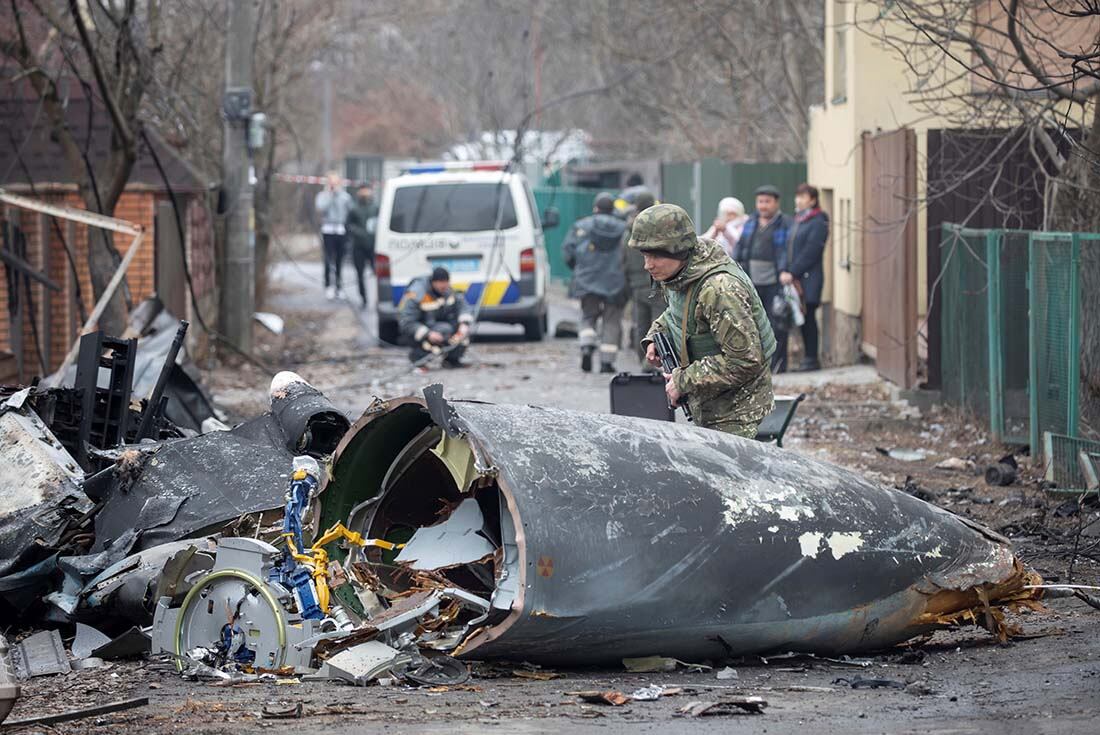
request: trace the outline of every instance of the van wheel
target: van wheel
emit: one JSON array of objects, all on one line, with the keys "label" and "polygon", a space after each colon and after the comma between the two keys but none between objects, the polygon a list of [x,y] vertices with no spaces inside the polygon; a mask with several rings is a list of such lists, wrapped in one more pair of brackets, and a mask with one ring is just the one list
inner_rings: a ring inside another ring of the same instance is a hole
[{"label": "van wheel", "polygon": [[541,341],[548,330],[547,329],[547,315],[542,316],[522,321],[525,333],[525,338],[529,341]]},{"label": "van wheel", "polygon": [[380,341],[388,345],[395,346],[398,344],[399,336],[398,326],[396,322],[388,321],[380,321],[378,327]]}]

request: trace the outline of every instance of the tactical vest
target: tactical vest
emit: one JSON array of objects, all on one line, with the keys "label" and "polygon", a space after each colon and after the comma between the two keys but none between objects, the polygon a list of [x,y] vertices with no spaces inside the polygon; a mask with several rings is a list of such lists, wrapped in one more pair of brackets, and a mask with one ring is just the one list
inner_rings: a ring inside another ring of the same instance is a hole
[{"label": "tactical vest", "polygon": [[[755,295],[755,288],[748,277],[740,267],[732,263],[725,263],[708,270],[692,284],[684,296],[682,292],[669,290],[668,318],[665,323],[675,344],[679,347],[681,364],[685,366],[704,357],[721,354],[721,348],[711,332],[697,333],[696,314],[698,292],[704,281],[715,274],[726,273],[739,280]],[[770,322],[759,298],[753,300],[752,315],[758,330],[765,364],[769,361],[776,348],[776,342]]]}]

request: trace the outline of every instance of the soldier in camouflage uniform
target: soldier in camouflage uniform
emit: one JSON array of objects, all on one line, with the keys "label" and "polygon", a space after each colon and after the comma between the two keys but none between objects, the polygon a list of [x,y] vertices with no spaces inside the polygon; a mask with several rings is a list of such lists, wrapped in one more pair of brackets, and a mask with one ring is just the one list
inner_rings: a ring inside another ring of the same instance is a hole
[{"label": "soldier in camouflage uniform", "polygon": [[666,392],[673,406],[686,399],[698,425],[753,439],[760,421],[774,408],[769,362],[777,344],[765,311],[747,274],[711,239],[698,237],[688,213],[674,204],[660,204],[637,214],[628,245],[644,254],[646,271],[663,286],[669,305],[651,327],[643,342],[650,364],[659,365],[651,337],[657,330],[665,333],[680,356],[681,367],[666,376]]}]

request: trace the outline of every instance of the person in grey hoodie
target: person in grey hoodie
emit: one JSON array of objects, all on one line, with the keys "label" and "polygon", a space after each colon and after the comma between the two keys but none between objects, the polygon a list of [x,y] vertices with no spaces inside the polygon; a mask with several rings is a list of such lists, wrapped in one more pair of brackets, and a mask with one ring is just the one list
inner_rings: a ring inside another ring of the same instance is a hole
[{"label": "person in grey hoodie", "polygon": [[326,174],[326,187],[315,196],[315,210],[321,221],[321,231],[323,244],[324,284],[326,288],[326,297],[330,300],[337,298],[344,298],[341,279],[341,271],[345,250],[346,231],[345,224],[349,211],[353,204],[352,198],[343,187],[342,179],[337,172],[331,171]]},{"label": "person in grey hoodie", "polygon": [[598,346],[600,357],[600,372],[615,373],[614,363],[622,340],[622,320],[626,297],[626,281],[624,273],[621,241],[626,222],[614,215],[614,200],[609,193],[601,192],[595,199],[594,213],[575,222],[562,247],[565,264],[574,272],[570,287],[570,296],[580,299],[583,325],[579,333],[582,370],[589,372],[592,368],[592,356]]}]

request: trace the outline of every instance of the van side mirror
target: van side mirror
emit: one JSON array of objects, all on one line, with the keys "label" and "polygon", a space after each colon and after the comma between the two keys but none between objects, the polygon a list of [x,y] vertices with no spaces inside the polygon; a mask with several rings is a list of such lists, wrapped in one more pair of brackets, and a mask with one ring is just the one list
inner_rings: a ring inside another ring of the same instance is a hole
[{"label": "van side mirror", "polygon": [[543,229],[552,229],[558,226],[560,222],[560,211],[555,207],[547,207],[544,211],[542,216],[541,225]]}]

